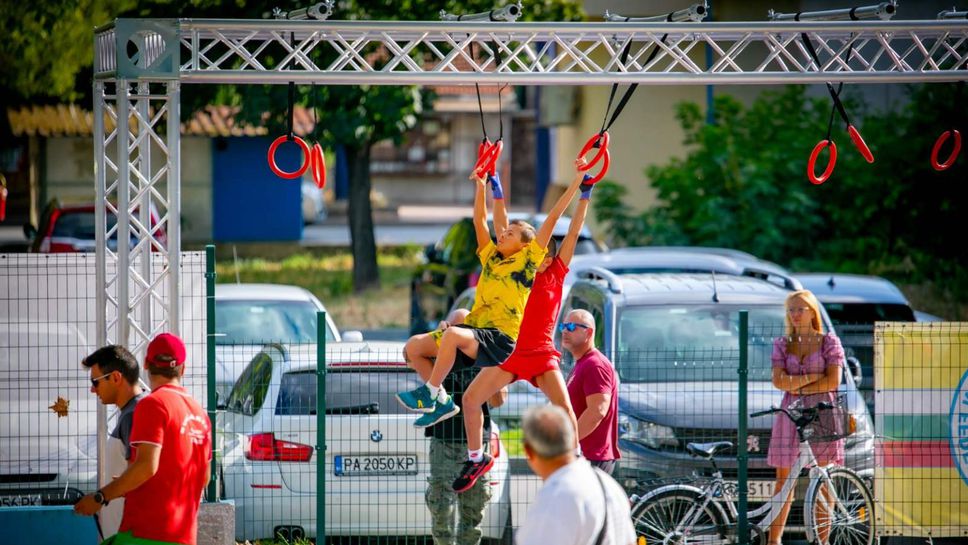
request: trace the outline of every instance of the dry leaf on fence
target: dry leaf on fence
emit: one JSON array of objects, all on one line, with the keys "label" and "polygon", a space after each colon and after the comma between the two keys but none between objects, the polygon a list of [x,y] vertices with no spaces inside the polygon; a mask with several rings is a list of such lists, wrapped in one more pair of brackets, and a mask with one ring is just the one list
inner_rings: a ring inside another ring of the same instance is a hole
[{"label": "dry leaf on fence", "polygon": [[69,411],[69,400],[63,398],[59,396],[53,405],[49,406],[49,410],[50,409],[57,414],[59,418],[67,416]]}]

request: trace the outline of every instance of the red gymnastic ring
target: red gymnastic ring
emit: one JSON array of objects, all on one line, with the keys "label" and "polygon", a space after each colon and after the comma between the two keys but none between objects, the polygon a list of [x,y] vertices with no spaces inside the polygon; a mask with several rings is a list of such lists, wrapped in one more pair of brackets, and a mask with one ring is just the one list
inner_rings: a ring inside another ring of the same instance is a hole
[{"label": "red gymnastic ring", "polygon": [[310,161],[313,179],[316,185],[321,189],[325,188],[326,180],[326,167],[325,158],[322,147],[317,143],[313,145],[310,154]]},{"label": "red gymnastic ring", "polygon": [[873,163],[874,159],[873,155],[860,133],[853,125],[848,125],[848,133],[855,146],[868,163]]},{"label": "red gymnastic ring", "polygon": [[[936,141],[933,147],[931,155],[931,163],[933,168],[938,171],[942,171],[946,170],[952,166],[956,160],[961,148],[961,133],[957,130],[948,130],[941,134]],[[951,153],[946,161],[941,164],[938,160],[938,155],[942,146],[952,134],[954,135],[953,146]]]},{"label": "red gymnastic ring", "polygon": [[[607,152],[609,143],[609,136],[608,132],[603,132],[605,133],[593,135],[586,143],[579,154],[578,158],[584,158],[587,153],[597,146],[598,150],[595,156],[583,167],[579,167],[579,171],[584,172],[589,170],[595,166],[599,161],[608,156]],[[601,172],[608,170],[606,165]],[[597,181],[600,177],[593,178]],[[593,184],[594,182],[587,182]]]},{"label": "red gymnastic ring", "polygon": [[[832,174],[837,160],[837,148],[835,143],[830,140],[822,140],[816,145],[811,154],[808,162],[807,171],[808,178],[812,184],[819,185],[827,181]],[[821,176],[816,176],[815,171],[815,165],[820,152],[829,146],[830,154],[827,167]]]},{"label": "red gymnastic ring", "polygon": [[600,171],[595,175],[587,179],[583,184],[594,185],[604,177],[608,170],[610,165],[610,155],[607,148],[602,156],[603,158],[601,162],[602,165]]},{"label": "red gymnastic ring", "polygon": [[474,170],[478,177],[483,177],[489,174],[494,175],[496,168],[496,164],[503,150],[503,140],[500,139],[492,144],[488,142],[483,142],[479,147],[479,154],[478,159],[475,165]]},{"label": "red gymnastic ring", "polygon": [[[296,136],[289,137],[284,135],[277,138],[270,146],[268,153],[268,161],[270,169],[278,176],[285,179],[293,179],[301,177],[310,165],[310,150],[308,145],[300,137]],[[300,146],[302,153],[303,160],[300,168],[293,172],[285,172],[278,167],[275,160],[275,154],[278,147],[283,143],[290,140]]]}]

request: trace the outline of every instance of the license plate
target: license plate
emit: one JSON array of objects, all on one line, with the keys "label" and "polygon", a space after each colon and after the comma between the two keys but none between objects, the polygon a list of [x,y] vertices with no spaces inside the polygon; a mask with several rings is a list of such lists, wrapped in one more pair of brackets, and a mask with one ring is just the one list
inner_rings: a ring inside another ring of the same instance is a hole
[{"label": "license plate", "polygon": [[[765,501],[771,499],[774,494],[775,481],[747,481],[747,496],[749,501]],[[738,483],[734,481],[727,483],[726,488],[733,501],[738,501]]]},{"label": "license plate", "polygon": [[22,495],[16,495],[0,496],[0,506],[4,507],[27,506],[37,506],[42,505],[42,498],[40,494],[26,494]]},{"label": "license plate", "polygon": [[378,476],[417,475],[417,455],[390,455],[368,456],[336,455],[334,459],[334,475],[339,476]]}]

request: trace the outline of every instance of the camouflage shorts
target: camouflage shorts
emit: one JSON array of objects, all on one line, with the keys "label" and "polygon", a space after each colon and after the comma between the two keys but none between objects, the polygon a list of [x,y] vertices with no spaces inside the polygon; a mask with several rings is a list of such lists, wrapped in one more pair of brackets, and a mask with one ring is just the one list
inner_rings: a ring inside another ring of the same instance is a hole
[{"label": "camouflage shorts", "polygon": [[462,442],[453,442],[432,438],[430,448],[430,471],[429,484],[425,496],[426,503],[432,518],[432,531],[435,545],[478,545],[482,535],[481,525],[491,494],[488,475],[482,476],[472,488],[460,494],[455,493],[452,488],[453,481],[459,476],[463,463],[467,458],[466,444]]}]

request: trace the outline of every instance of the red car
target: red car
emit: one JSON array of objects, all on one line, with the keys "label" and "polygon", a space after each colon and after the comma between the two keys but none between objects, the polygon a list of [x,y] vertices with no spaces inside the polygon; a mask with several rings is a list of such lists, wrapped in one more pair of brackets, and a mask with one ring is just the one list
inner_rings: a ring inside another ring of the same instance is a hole
[{"label": "red car", "polygon": [[[42,216],[39,229],[25,225],[26,234],[31,240],[28,251],[34,253],[50,253],[95,252],[96,236],[95,207],[94,203],[86,204],[62,205],[55,200],[49,203]],[[167,234],[163,228],[156,234],[156,238],[163,246],[167,247]],[[109,231],[115,228],[118,218],[112,214],[107,214],[107,227]],[[117,250],[117,234],[116,230],[108,241],[108,249]],[[150,217],[152,227],[157,226],[159,218],[156,212],[152,210]],[[132,246],[135,241],[132,237]]]}]

